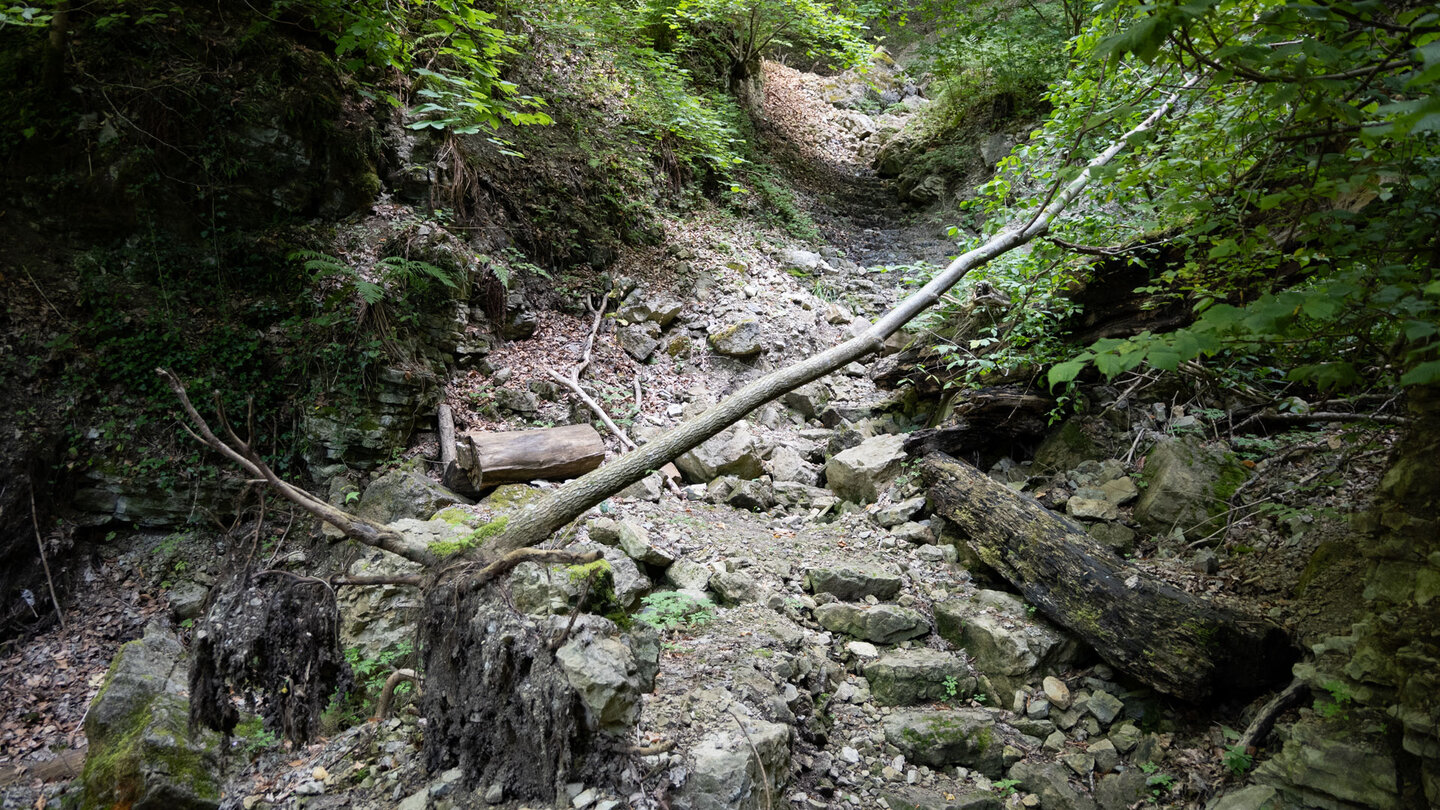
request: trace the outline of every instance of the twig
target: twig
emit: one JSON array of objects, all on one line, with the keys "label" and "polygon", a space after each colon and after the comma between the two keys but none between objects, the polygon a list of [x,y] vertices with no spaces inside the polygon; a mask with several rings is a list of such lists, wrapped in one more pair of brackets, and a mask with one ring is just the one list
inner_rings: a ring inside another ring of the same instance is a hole
[{"label": "twig", "polygon": [[379,722],[383,722],[387,717],[396,687],[402,682],[410,682],[419,683],[419,677],[414,669],[396,669],[387,679],[383,687],[377,703],[376,715],[374,719]]},{"label": "twig", "polygon": [[481,586],[511,570],[522,563],[531,561],[544,564],[586,564],[594,562],[602,558],[601,552],[580,552],[526,547],[508,553],[503,557],[479,570],[470,583],[471,587]]},{"label": "twig", "polygon": [[566,627],[557,637],[552,640],[548,647],[551,652],[557,651],[565,642],[571,633],[587,597],[591,582],[591,577],[586,577],[583,581],[576,602],[575,606],[570,615]]},{"label": "twig", "polygon": [[1240,750],[1249,753],[1252,748],[1257,748],[1269,733],[1279,716],[1289,708],[1304,700],[1311,690],[1303,679],[1297,679],[1265,704],[1238,739],[1237,744]]},{"label": "twig", "polygon": [[733,706],[726,706],[728,711],[737,724],[755,756],[756,762],[761,774],[766,800],[765,806],[767,810],[773,810],[773,801],[768,774],[762,760],[761,755],[737,714],[734,711]]},{"label": "twig", "polygon": [[44,544],[40,531],[32,486],[30,492],[30,507],[32,515],[32,522],[42,565],[44,569],[51,598],[61,626],[62,630],[66,628],[66,622],[54,587],[53,580],[45,551]]},{"label": "twig", "polygon": [[620,441],[627,451],[637,448],[635,444],[625,432],[621,430],[601,406],[581,388],[573,373],[570,379],[563,377],[547,366],[544,370],[556,381],[568,389],[587,406]]},{"label": "twig", "polygon": [[38,293],[45,302],[67,326],[73,326],[72,322],[53,304],[33,277],[27,267],[22,266],[22,269]]}]

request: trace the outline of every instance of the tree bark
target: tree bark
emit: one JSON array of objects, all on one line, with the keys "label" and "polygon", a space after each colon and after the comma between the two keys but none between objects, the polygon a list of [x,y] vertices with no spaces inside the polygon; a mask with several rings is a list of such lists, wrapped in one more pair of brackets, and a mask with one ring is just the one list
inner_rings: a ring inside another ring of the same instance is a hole
[{"label": "tree bark", "polygon": [[596,469],[604,460],[605,448],[600,434],[587,424],[545,429],[507,432],[471,432],[463,435],[457,442],[457,462],[474,491],[501,483],[524,482],[539,479],[570,479]]},{"label": "tree bark", "polygon": [[1251,694],[1286,676],[1295,656],[1284,631],[1271,623],[1184,592],[1132,566],[1096,542],[1076,523],[1005,487],[973,467],[938,453],[927,456],[921,468],[935,512],[956,524],[979,557],[1017,587],[1027,600],[1053,621],[1080,637],[1108,662],[1162,692],[1190,701],[1199,701],[1213,694]]},{"label": "tree bark", "polygon": [[735,423],[753,410],[783,394],[883,349],[886,339],[932,305],[970,271],[1047,233],[1052,222],[1086,188],[1095,170],[1110,162],[1135,136],[1152,128],[1171,110],[1179,94],[1172,94],[1141,122],[1092,160],[1080,174],[1063,188],[1031,220],[1004,231],[956,259],[928,283],[888,312],[865,332],[826,351],[755,380],[709,410],[609,464],[568,483],[510,520],[506,531],[488,545],[488,550],[500,553],[544,542],[551,534],[582,515],[590,507],[635,482]]}]

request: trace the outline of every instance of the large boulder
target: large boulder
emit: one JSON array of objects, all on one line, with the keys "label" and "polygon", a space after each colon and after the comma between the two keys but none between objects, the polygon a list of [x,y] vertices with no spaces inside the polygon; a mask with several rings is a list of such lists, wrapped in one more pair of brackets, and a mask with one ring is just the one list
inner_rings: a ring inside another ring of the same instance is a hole
[{"label": "large boulder", "polygon": [[1347,728],[1339,720],[1310,717],[1297,723],[1292,727],[1280,753],[1267,760],[1255,770],[1254,783],[1272,786],[1295,806],[1337,808],[1363,807],[1375,810],[1396,810],[1403,806],[1397,788],[1397,762],[1382,739],[1376,739]]},{"label": "large boulder", "polygon": [[739,322],[718,328],[711,332],[708,337],[711,347],[716,354],[739,359],[749,359],[758,356],[766,347],[765,332],[755,319],[747,319]]},{"label": "large boulder", "polygon": [[1248,476],[1248,472],[1230,453],[1208,448],[1192,437],[1162,441],[1149,452],[1144,468],[1147,485],[1134,510],[1134,518],[1148,531],[1162,533],[1177,527],[1187,533],[1202,529],[1226,510],[1226,503],[1235,490]]},{"label": "large boulder", "polygon": [[873,697],[878,704],[890,706],[913,705],[959,698],[968,698],[974,691],[975,679],[967,674],[964,664],[954,655],[932,649],[915,649],[892,652],[867,665],[864,671]]},{"label": "large boulder", "polygon": [[892,644],[926,635],[931,628],[921,613],[908,608],[883,604],[868,608],[845,603],[836,602],[818,606],[814,612],[816,620],[829,631],[843,633],[876,644]]},{"label": "large boulder", "polygon": [[722,728],[703,739],[692,751],[693,770],[677,798],[676,810],[755,810],[781,806],[783,799],[781,795],[791,770],[789,726],[753,718],[742,719],[743,729]]},{"label": "large boulder", "polygon": [[1037,795],[1040,799],[1040,806],[1046,810],[1096,810],[1095,801],[1070,784],[1068,771],[1065,766],[1051,762],[1035,762],[1023,761],[1016,764],[1010,769],[1009,778],[1016,780],[1023,791]]},{"label": "large boulder", "polygon": [[676,459],[675,463],[688,480],[697,483],[707,483],[721,476],[732,475],[742,479],[758,478],[764,472],[759,450],[748,423],[741,421],[731,428],[715,436]]},{"label": "large boulder", "polygon": [[987,677],[1005,694],[1031,681],[1066,668],[1079,659],[1081,648],[1078,642],[1039,617],[1029,615],[1018,598],[998,591],[979,591],[975,600],[967,598],[950,599],[935,605],[934,611],[937,633],[972,656],[976,670]]},{"label": "large boulder", "polygon": [[872,566],[849,565],[836,568],[817,568],[809,570],[806,575],[806,585],[813,593],[829,593],[843,601],[860,601],[871,595],[881,600],[893,599],[899,592],[902,584],[900,575]]},{"label": "large boulder", "polygon": [[403,469],[397,469],[385,474],[371,483],[366,489],[356,510],[358,515],[382,524],[405,518],[426,520],[444,507],[472,503],[468,499],[447,489],[419,472]]},{"label": "large boulder", "polygon": [[[347,587],[336,590],[336,600],[341,619],[340,636],[345,647],[360,647],[365,658],[377,658],[383,653],[393,651],[414,638],[421,607],[418,588],[393,583],[359,587]],[[459,548],[475,531],[465,522],[440,519],[425,521],[406,518],[388,524],[412,541],[428,546]],[[407,576],[421,573],[424,569],[421,565],[386,551],[364,546],[346,571],[349,576]],[[440,513],[448,516],[460,510]]]},{"label": "large boulder", "polygon": [[[638,714],[644,679],[629,646],[616,635],[613,623],[598,617],[586,616],[566,643],[556,651],[555,656],[569,683],[577,692],[586,710],[587,723],[592,730],[623,734],[632,730]],[[554,617],[558,621],[564,621],[563,617]]]},{"label": "large boulder", "polygon": [[865,440],[858,445],[834,455],[827,461],[825,469],[828,487],[838,496],[845,500],[857,503],[871,503],[877,500],[880,491],[898,475],[906,459],[903,436],[898,434],[873,437]]},{"label": "large boulder", "polygon": [[83,777],[82,808],[131,808],[135,810],[208,810],[220,806],[220,736],[203,728],[191,729],[189,721],[188,676],[183,649],[175,636],[154,624],[147,627],[143,639],[123,644],[86,715],[84,725],[88,746]]},{"label": "large boulder", "polygon": [[963,767],[975,770],[991,778],[999,778],[1003,771],[1003,742],[995,732],[995,719],[988,711],[962,709],[942,711],[911,711],[894,713],[884,721],[884,734],[886,742],[898,748],[908,761],[936,768]]}]

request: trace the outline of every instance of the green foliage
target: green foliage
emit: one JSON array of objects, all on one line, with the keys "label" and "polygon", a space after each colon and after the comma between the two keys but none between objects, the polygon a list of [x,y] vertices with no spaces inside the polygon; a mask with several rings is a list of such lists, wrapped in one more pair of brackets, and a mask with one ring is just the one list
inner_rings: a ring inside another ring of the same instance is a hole
[{"label": "green foliage", "polygon": [[1020,785],[1020,781],[1015,779],[1001,779],[992,783],[992,788],[1000,792],[1002,796],[1008,797],[1016,794],[1016,788]]},{"label": "green foliage", "polygon": [[1327,719],[1348,719],[1350,710],[1353,705],[1354,698],[1353,693],[1348,684],[1338,680],[1330,680],[1321,685],[1327,692],[1326,698],[1317,698],[1314,704],[1314,710],[1320,716]]},{"label": "green foliage", "polygon": [[707,623],[714,618],[714,607],[706,600],[698,599],[676,591],[660,591],[648,595],[642,598],[643,609],[634,617],[664,631],[675,629],[691,629]]},{"label": "green foliage", "polygon": [[[516,53],[516,38],[494,25],[497,16],[463,0],[413,0],[399,4],[372,0],[279,0],[274,8],[311,14],[322,31],[332,38],[336,55],[347,70],[357,74],[367,69],[391,70],[411,78],[413,95],[419,98],[413,112],[420,119],[407,125],[415,129],[444,129],[460,134],[498,131],[504,122],[514,125],[551,124],[552,120],[543,110],[544,100],[520,93],[517,85],[503,78],[503,59]],[[384,96],[397,107],[403,101],[389,92]]]},{"label": "green foliage", "polygon": [[475,529],[466,536],[454,541],[440,541],[432,543],[429,547],[430,552],[443,557],[454,555],[472,550],[482,545],[487,540],[501,533],[508,524],[508,517],[503,515]]},{"label": "green foliage", "polygon": [[1227,747],[1222,756],[1222,762],[1233,776],[1242,776],[1253,766],[1253,756],[1246,751],[1241,745],[1237,744]]},{"label": "green foliage", "polygon": [[865,64],[872,51],[861,37],[862,25],[847,9],[822,0],[651,0],[651,9],[675,34],[680,47],[686,49],[716,49],[728,56],[733,78],[748,78],[762,56],[773,49],[784,48],[803,51],[808,55],[829,57],[841,68]]},{"label": "green foliage", "polygon": [[280,745],[281,739],[275,732],[264,728],[264,722],[262,717],[257,715],[248,717],[237,724],[233,730],[234,741],[231,746],[237,746],[248,760],[268,751],[275,749]]},{"label": "green foliage", "polygon": [[[350,691],[333,695],[326,713],[327,725],[343,728],[363,722],[373,714],[386,680],[397,669],[413,666],[416,657],[413,643],[403,641],[374,657],[367,657],[360,647],[349,647],[344,650],[344,656],[354,675],[355,685]],[[413,692],[413,685],[407,681],[397,685],[394,691],[396,697]]]}]

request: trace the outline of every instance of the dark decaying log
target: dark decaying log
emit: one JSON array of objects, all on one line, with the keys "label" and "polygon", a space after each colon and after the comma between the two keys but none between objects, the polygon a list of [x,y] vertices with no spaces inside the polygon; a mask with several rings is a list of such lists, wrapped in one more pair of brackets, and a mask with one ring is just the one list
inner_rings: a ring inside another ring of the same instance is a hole
[{"label": "dark decaying log", "polygon": [[939,453],[927,455],[922,468],[934,512],[955,523],[979,557],[1017,587],[1024,597],[1054,622],[1068,629],[1113,665],[1162,692],[1190,701],[1198,701],[1214,694],[1249,695],[1287,676],[1295,655],[1283,630],[1267,621],[1188,594],[1130,565],[1089,537],[1078,524],[1005,487],[969,465]]},{"label": "dark decaying log", "polygon": [[464,478],[456,477],[461,490],[479,491],[481,487],[540,479],[560,480],[573,478],[596,469],[604,460],[605,448],[600,434],[590,425],[572,425],[563,427],[513,432],[469,432],[457,439],[457,466],[465,472]]},{"label": "dark decaying log", "polygon": [[904,446],[906,453],[912,456],[921,456],[934,452],[965,458],[977,453],[983,456],[998,454],[1016,457],[1029,455],[1049,430],[1049,413],[1056,406],[1053,398],[1033,393],[1017,385],[986,388],[957,395],[951,420],[940,427],[920,430],[906,435]]}]

